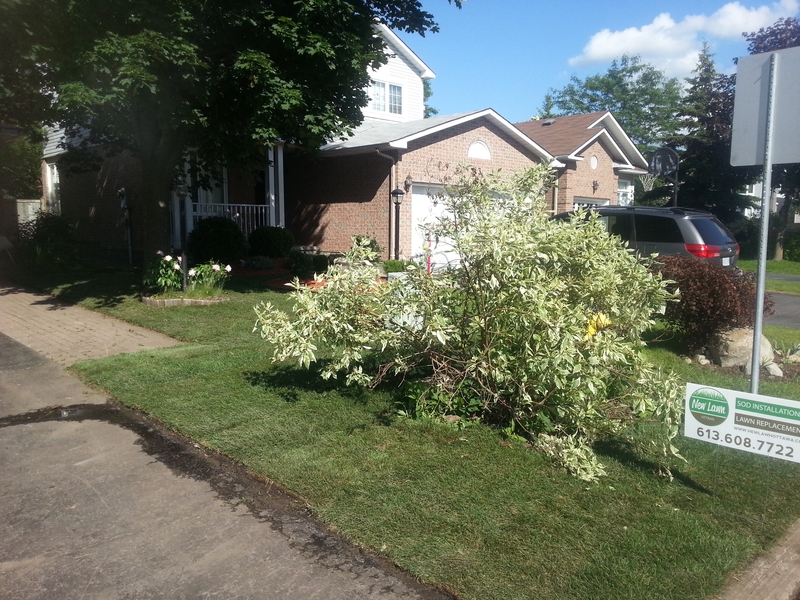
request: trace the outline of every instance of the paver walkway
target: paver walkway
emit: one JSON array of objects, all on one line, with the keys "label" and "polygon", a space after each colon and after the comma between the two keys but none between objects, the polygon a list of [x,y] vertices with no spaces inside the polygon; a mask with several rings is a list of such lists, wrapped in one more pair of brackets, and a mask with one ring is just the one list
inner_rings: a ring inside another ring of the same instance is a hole
[{"label": "paver walkway", "polygon": [[0,332],[43,355],[62,366],[67,366],[82,360],[102,358],[107,356],[176,345],[178,341],[160,333],[149,330],[76,306],[64,303],[50,296],[36,293],[17,287],[6,281],[0,280]]}]

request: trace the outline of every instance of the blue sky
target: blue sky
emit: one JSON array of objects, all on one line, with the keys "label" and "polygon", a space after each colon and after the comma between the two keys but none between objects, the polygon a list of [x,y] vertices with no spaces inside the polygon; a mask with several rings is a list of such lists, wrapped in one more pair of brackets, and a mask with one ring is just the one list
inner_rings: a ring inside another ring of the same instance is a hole
[{"label": "blue sky", "polygon": [[511,122],[527,120],[536,114],[548,89],[564,87],[573,73],[581,78],[606,71],[614,58],[625,54],[638,55],[670,76],[684,78],[691,75],[704,40],[709,43],[720,72],[734,72],[733,58],[747,54],[747,43],[740,33],[771,25],[781,17],[796,17],[800,12],[800,0],[779,0],[774,2],[707,0],[567,0],[543,2],[535,0],[464,0],[463,8],[459,10],[445,0],[422,0],[423,6],[440,25],[440,32],[423,37],[401,33],[400,37],[437,74],[432,84],[434,94],[429,103],[443,115],[491,107]]}]

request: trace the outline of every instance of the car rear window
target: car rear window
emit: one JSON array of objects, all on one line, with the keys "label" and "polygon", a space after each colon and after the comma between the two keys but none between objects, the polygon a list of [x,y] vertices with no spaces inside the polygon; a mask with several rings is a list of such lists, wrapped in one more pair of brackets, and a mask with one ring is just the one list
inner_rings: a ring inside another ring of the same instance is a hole
[{"label": "car rear window", "polygon": [[735,244],[736,240],[732,236],[715,218],[697,218],[690,220],[700,234],[705,244],[715,245],[719,246],[729,244]]},{"label": "car rear window", "polygon": [[683,237],[677,223],[673,218],[649,215],[641,215],[637,214],[635,223],[636,225],[636,238],[637,242],[650,243],[683,243]]}]

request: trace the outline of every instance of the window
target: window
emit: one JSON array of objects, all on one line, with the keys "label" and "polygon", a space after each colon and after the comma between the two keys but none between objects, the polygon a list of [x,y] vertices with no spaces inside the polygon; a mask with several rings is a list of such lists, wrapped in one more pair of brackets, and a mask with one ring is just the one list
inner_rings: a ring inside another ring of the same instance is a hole
[{"label": "window", "polygon": [[471,158],[487,160],[491,160],[491,153],[488,147],[484,142],[480,141],[475,141],[469,146],[467,157]]},{"label": "window", "polygon": [[370,107],[373,111],[386,112],[399,115],[402,115],[402,87],[398,85],[388,84],[388,103],[387,100],[387,83],[373,80],[370,95],[371,100]]},{"label": "window", "polygon": [[389,85],[389,112],[393,114],[402,114],[402,87],[395,85]]},{"label": "window", "polygon": [[386,84],[382,82],[372,82],[371,105],[371,109],[378,111],[386,111]]},{"label": "window", "polygon": [[59,171],[55,163],[47,163],[47,196],[46,198],[48,210],[54,214],[61,215],[60,181]]},{"label": "window", "polygon": [[635,218],[636,237],[637,241],[648,243],[683,243],[683,236],[677,223],[673,218],[648,215],[641,215],[637,214]]},{"label": "window", "polygon": [[628,206],[633,204],[634,196],[634,186],[632,181],[620,178],[618,182],[617,199],[617,203],[622,206]]}]

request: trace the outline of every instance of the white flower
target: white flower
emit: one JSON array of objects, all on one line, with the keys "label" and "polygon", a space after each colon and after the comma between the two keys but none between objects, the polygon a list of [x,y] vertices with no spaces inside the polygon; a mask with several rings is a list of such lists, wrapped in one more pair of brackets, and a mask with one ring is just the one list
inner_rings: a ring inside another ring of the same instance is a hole
[{"label": "white flower", "polygon": [[173,268],[178,271],[182,270],[181,269],[181,265],[177,262],[173,264]]},{"label": "white flower", "polygon": [[228,273],[232,272],[230,271],[232,270],[230,265],[228,265],[225,267],[225,271]]},{"label": "white flower", "polygon": [[194,277],[196,274],[196,272],[194,268],[193,268],[188,271],[188,276],[190,277]]},{"label": "white flower", "polygon": [[163,251],[160,250],[155,253],[159,256],[162,256],[163,258],[164,254]]},{"label": "white flower", "polygon": [[215,271],[220,271],[220,266],[216,264],[215,264],[213,265],[212,266],[212,270]]},{"label": "white flower", "polygon": [[176,257],[178,262],[181,263],[182,261],[182,257],[180,256],[178,256]]},{"label": "white flower", "polygon": [[170,262],[168,261],[172,261],[172,256],[170,255],[166,255],[165,257],[164,255],[164,260]]}]

